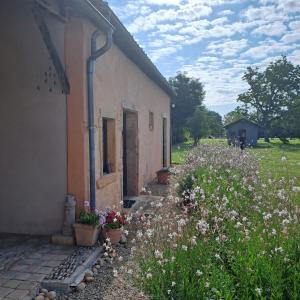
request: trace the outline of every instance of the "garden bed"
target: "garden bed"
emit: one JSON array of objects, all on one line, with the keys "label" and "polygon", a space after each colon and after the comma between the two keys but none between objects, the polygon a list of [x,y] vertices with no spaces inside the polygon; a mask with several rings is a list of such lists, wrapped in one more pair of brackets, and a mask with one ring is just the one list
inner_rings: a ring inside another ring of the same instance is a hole
[{"label": "garden bed", "polygon": [[159,213],[142,220],[145,226],[136,234],[140,244],[137,248],[136,258],[139,265],[139,269],[135,279],[153,299],[300,299],[300,227],[299,222],[300,210],[296,203],[299,203],[300,193],[299,182],[294,178],[285,179],[261,178],[257,162],[250,152],[228,147],[202,146],[193,151],[183,166],[178,168],[173,183],[174,195],[169,197]]}]

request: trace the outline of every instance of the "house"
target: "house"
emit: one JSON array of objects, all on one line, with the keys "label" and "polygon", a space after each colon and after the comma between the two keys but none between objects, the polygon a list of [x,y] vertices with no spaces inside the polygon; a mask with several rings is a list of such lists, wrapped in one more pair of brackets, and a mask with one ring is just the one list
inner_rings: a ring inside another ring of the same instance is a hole
[{"label": "house", "polygon": [[91,207],[101,210],[107,207],[119,206],[124,197],[138,195],[142,187],[154,179],[158,170],[170,164],[170,98],[174,94],[168,83],[105,2],[98,0],[5,0],[1,2],[0,19],[1,59],[0,79],[0,232],[48,235],[60,231],[63,225],[65,195],[75,195],[77,216],[85,201],[90,201]]},{"label": "house", "polygon": [[239,145],[240,141],[240,138],[245,138],[246,143],[246,146],[255,147],[257,143],[257,141],[259,137],[260,126],[253,122],[245,118],[242,118],[238,120],[228,124],[224,126],[226,130],[226,134],[229,146],[230,145]]}]

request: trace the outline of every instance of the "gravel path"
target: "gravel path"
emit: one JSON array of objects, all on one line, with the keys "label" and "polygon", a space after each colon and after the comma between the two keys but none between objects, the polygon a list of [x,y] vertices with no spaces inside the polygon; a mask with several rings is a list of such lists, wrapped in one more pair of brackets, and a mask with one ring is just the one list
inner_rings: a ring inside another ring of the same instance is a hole
[{"label": "gravel path", "polygon": [[119,244],[113,247],[116,251],[118,257],[122,256],[124,260],[122,262],[118,262],[115,258],[112,264],[109,258],[100,257],[97,262],[101,267],[94,272],[94,276],[95,280],[93,282],[87,283],[85,288],[79,291],[75,291],[68,295],[58,297],[58,300],[109,300],[127,299],[131,300],[149,300],[146,296],[141,295],[141,292],[136,289],[127,279],[128,275],[124,272],[119,273],[117,277],[114,277],[114,268],[119,270],[121,266],[125,266],[127,264],[130,253],[130,249],[128,249],[126,244]]}]

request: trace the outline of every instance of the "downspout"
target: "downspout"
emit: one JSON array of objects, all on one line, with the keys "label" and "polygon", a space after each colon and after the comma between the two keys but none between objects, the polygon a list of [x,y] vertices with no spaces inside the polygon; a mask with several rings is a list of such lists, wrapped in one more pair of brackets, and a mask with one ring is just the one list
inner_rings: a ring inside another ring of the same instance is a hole
[{"label": "downspout", "polygon": [[89,141],[89,164],[90,186],[90,208],[93,212],[96,207],[96,181],[95,158],[95,132],[94,109],[94,89],[93,80],[95,68],[96,60],[104,54],[110,49],[112,45],[112,41],[113,29],[109,28],[106,32],[106,42],[104,46],[97,50],[97,39],[101,33],[101,31],[97,30],[92,34],[91,41],[91,55],[87,61],[87,83],[88,119]]}]

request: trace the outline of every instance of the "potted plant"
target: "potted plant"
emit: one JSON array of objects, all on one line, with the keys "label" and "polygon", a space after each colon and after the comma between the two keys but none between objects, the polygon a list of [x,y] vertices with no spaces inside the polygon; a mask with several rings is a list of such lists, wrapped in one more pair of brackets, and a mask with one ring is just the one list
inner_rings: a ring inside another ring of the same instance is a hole
[{"label": "potted plant", "polygon": [[98,238],[100,229],[99,216],[96,212],[89,212],[82,210],[79,217],[78,223],[74,224],[75,236],[76,240],[76,244],[80,246],[93,246],[96,242]]},{"label": "potted plant", "polygon": [[124,214],[120,213],[121,212],[116,212],[112,210],[106,210],[100,217],[100,225],[101,223],[103,229],[102,231],[105,239],[109,238],[112,244],[116,244],[120,242],[122,236],[122,232],[123,226],[127,224]]},{"label": "potted plant", "polygon": [[170,177],[172,174],[170,170],[170,168],[166,167],[163,168],[156,172],[157,174],[158,183],[161,184],[168,185],[169,183]]}]

